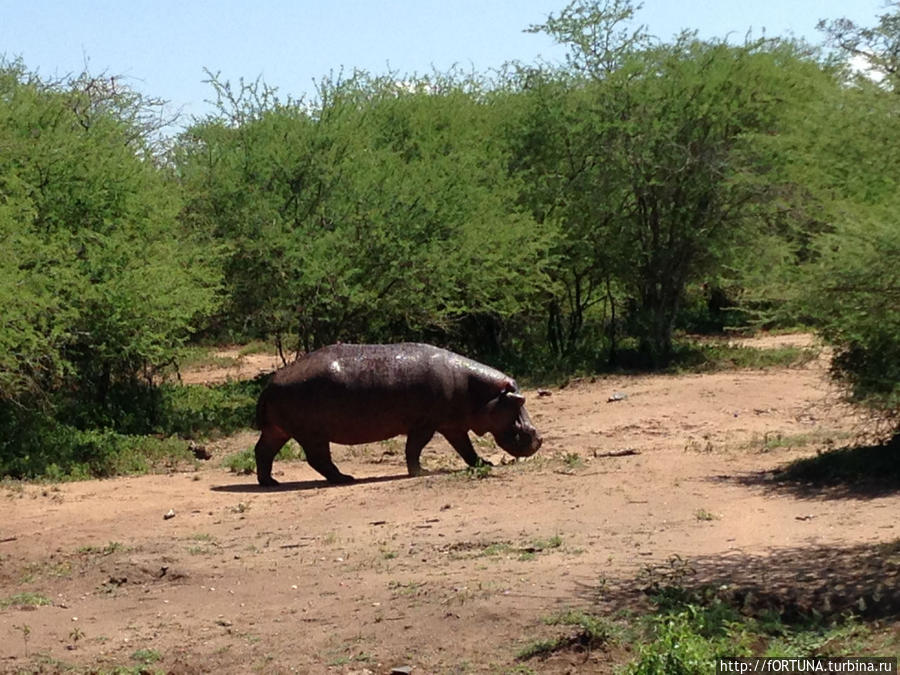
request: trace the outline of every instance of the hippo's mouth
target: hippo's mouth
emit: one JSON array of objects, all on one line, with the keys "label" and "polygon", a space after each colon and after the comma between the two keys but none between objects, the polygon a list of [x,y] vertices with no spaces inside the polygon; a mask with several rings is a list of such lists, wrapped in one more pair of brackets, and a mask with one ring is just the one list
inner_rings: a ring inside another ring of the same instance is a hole
[{"label": "hippo's mouth", "polygon": [[514,457],[528,457],[536,453],[542,444],[542,439],[536,432],[530,433],[523,431],[514,431],[510,433],[502,435],[495,435],[495,439],[500,447]]}]

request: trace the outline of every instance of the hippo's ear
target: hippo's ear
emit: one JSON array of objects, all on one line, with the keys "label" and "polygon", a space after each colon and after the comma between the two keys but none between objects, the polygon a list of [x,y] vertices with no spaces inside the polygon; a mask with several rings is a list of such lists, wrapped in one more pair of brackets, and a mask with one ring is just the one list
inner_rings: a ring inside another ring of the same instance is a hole
[{"label": "hippo's ear", "polygon": [[522,394],[511,392],[504,392],[503,396],[508,400],[515,402],[519,406],[523,406],[525,402],[526,398]]}]

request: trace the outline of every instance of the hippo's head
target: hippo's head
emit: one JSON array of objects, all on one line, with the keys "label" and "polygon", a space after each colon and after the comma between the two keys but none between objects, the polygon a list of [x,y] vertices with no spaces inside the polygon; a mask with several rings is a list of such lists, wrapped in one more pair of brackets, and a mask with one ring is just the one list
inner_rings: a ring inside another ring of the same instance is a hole
[{"label": "hippo's head", "polygon": [[481,412],[484,430],[491,433],[500,447],[515,457],[527,457],[533,455],[541,447],[542,439],[534,426],[524,406],[525,397],[518,392],[513,381],[498,396],[490,401]]}]

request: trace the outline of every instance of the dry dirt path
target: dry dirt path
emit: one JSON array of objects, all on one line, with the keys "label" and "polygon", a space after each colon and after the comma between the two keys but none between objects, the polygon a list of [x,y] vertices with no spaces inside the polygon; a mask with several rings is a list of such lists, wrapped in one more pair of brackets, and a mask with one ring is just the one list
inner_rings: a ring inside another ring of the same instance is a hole
[{"label": "dry dirt path", "polygon": [[[780,597],[802,609],[805,603],[852,603],[860,596],[896,599],[898,564],[876,554],[900,541],[900,494],[812,491],[776,483],[770,473],[787,461],[845,443],[855,427],[851,414],[836,405],[820,360],[795,369],[725,372],[705,375],[612,377],[576,382],[541,397],[529,391],[529,409],[546,442],[536,457],[498,467],[484,479],[458,472],[463,465],[444,441],[435,439],[422,456],[431,476],[406,479],[400,441],[334,451],[338,466],[362,480],[350,486],[329,487],[303,462],[275,462],[282,491],[259,490],[253,477],[230,474],[214,459],[198,471],[2,490],[4,516],[0,524],[0,601],[27,592],[52,604],[26,609],[16,604],[0,609],[0,671],[12,672],[39,663],[52,672],[62,664],[108,668],[148,661],[153,668],[176,673],[323,672],[385,673],[397,666],[412,666],[414,673],[508,672],[516,666],[515,653],[531,640],[561,633],[541,620],[570,607],[608,613],[642,603],[641,584],[650,567],[692,569],[697,579]],[[608,672],[607,655],[594,653],[586,663],[582,655],[566,654],[527,665],[536,672]],[[248,431],[213,446],[214,453],[253,446],[256,437]],[[484,445],[480,451],[498,461],[503,453]]]}]

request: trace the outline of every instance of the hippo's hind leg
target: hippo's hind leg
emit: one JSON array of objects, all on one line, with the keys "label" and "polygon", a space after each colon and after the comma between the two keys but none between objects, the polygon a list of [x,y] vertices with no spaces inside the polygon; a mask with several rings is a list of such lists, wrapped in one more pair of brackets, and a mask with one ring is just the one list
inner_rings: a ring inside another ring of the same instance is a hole
[{"label": "hippo's hind leg", "polygon": [[466,463],[469,467],[476,467],[480,465],[492,466],[491,462],[480,457],[475,451],[467,432],[463,431],[449,431],[447,432],[441,432],[452,446]]},{"label": "hippo's hind leg", "polygon": [[[345,484],[355,481],[354,477],[340,472],[333,462],[331,456],[329,442],[321,442],[311,443],[308,441],[304,443],[300,442],[303,448],[309,465],[327,479],[330,483],[339,484]],[[297,439],[299,443],[301,439]]]},{"label": "hippo's hind leg", "polygon": [[407,436],[405,451],[406,462],[409,476],[416,476],[421,475],[422,471],[420,463],[421,452],[425,446],[431,439],[435,433],[433,429],[418,429],[411,430]]},{"label": "hippo's hind leg", "polygon": [[290,437],[279,428],[271,426],[264,426],[261,431],[261,435],[254,450],[257,472],[257,478],[260,485],[272,487],[280,484],[271,476],[274,458]]}]

